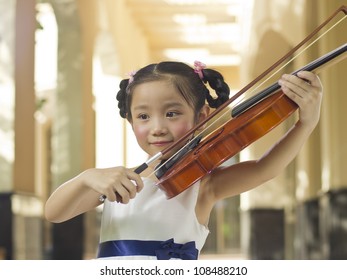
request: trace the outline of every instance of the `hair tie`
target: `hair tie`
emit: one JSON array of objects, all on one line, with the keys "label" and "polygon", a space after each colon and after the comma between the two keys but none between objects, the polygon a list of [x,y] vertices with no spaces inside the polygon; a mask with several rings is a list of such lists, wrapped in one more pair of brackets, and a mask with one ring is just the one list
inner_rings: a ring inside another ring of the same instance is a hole
[{"label": "hair tie", "polygon": [[194,64],[194,72],[198,74],[201,80],[203,80],[204,77],[203,74],[202,70],[206,68],[206,65],[203,63],[199,61],[195,61]]},{"label": "hair tie", "polygon": [[134,70],[134,71],[129,72],[128,74],[129,78],[129,83],[128,81],[129,84],[133,82],[135,74],[138,72]]}]

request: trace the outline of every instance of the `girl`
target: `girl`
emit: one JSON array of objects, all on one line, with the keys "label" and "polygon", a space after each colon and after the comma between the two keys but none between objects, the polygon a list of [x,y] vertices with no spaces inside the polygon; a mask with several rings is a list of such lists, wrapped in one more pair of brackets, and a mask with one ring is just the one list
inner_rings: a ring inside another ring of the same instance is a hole
[{"label": "girl", "polygon": [[[208,223],[211,211],[217,201],[249,190],[277,176],[296,156],[318,122],[322,97],[322,86],[318,77],[311,72],[299,72],[298,77],[291,75],[283,75],[279,82],[284,93],[299,106],[300,116],[298,121],[282,138],[259,159],[240,163],[217,169],[174,198],[167,200],[164,192],[155,185],[157,179],[152,175],[155,166],[160,162],[156,162],[139,175],[132,168],[118,167],[103,169],[92,168],[87,170],[59,187],[46,202],[45,215],[49,221],[57,223],[65,221],[94,208],[102,203],[99,198],[102,194],[106,199],[104,203],[98,257],[102,258],[197,259],[209,232]],[[210,69],[204,69],[204,64],[196,63],[194,69],[185,64],[176,62],[164,62],[146,66],[127,79],[121,81],[117,98],[121,116],[129,121],[135,134],[138,144],[151,157],[178,139],[209,114],[209,107],[216,108],[228,99],[229,89],[220,73]],[[206,83],[217,93],[217,99],[211,96]],[[166,160],[169,155],[159,160]]]}]

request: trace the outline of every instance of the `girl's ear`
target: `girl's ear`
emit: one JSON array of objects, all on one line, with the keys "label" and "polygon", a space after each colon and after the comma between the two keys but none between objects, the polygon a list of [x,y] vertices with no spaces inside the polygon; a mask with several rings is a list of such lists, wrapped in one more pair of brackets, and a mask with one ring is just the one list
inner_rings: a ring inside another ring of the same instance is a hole
[{"label": "girl's ear", "polygon": [[[210,111],[210,108],[206,103],[201,109],[199,113],[198,114],[198,123],[200,123],[202,121],[209,115]],[[203,129],[204,128],[206,124],[200,128],[201,129]]]}]

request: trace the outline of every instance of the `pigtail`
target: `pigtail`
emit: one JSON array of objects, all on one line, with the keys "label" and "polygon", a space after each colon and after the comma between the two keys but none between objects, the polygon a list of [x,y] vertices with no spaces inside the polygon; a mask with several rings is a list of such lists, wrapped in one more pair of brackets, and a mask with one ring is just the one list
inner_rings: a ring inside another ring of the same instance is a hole
[{"label": "pigtail", "polygon": [[120,83],[119,85],[120,89],[117,94],[116,97],[117,101],[118,99],[118,104],[119,112],[122,118],[126,118],[127,116],[127,87],[129,83],[129,79],[123,79]]},{"label": "pigtail", "polygon": [[210,107],[215,108],[217,108],[229,99],[230,90],[229,86],[225,82],[223,76],[218,72],[214,70],[210,69],[204,69],[203,72],[203,79],[204,83],[208,83],[211,88],[216,91],[217,97],[215,98],[214,99],[207,88],[205,93],[206,99]]}]

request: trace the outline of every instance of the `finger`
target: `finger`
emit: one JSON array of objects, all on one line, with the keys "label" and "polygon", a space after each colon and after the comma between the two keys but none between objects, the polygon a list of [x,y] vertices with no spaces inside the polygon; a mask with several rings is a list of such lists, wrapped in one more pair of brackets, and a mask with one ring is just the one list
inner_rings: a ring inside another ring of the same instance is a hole
[{"label": "finger", "polygon": [[316,87],[321,86],[321,83],[319,77],[315,74],[311,72],[305,71],[301,71],[297,73],[297,76],[302,79],[306,81],[311,85]]},{"label": "finger", "polygon": [[282,87],[282,92],[295,103],[296,103],[298,107],[301,107],[302,105],[302,103],[304,99],[299,95],[295,93],[289,89],[284,87]]},{"label": "finger", "polygon": [[130,198],[134,198],[136,195],[137,191],[137,187],[135,183],[132,183],[135,181],[131,181],[128,179],[123,179],[121,183],[126,190],[128,191],[129,195]]},{"label": "finger", "polygon": [[295,93],[299,94],[301,97],[305,94],[310,90],[311,85],[309,80],[303,79],[294,75],[290,75],[286,74],[282,76],[283,85],[284,85],[289,88],[289,89]]},{"label": "finger", "polygon": [[284,94],[285,94],[291,99],[295,102],[297,102],[296,100],[303,98],[304,93],[302,89],[300,89],[296,86],[289,82],[285,80],[282,79],[278,82],[280,86],[281,84],[281,89]]},{"label": "finger", "polygon": [[109,189],[105,195],[108,200],[112,202],[117,201],[117,197],[115,192],[111,189]]},{"label": "finger", "polygon": [[130,196],[128,190],[122,185],[121,185],[114,188],[114,192],[117,193],[118,196],[118,200],[116,201],[126,204],[130,201]]},{"label": "finger", "polygon": [[127,174],[128,178],[133,181],[134,181],[135,184],[137,189],[137,192],[140,192],[143,188],[144,185],[142,179],[140,175],[130,170],[129,171]]}]

